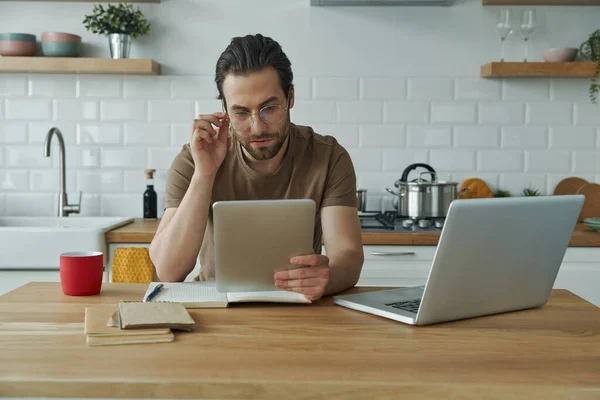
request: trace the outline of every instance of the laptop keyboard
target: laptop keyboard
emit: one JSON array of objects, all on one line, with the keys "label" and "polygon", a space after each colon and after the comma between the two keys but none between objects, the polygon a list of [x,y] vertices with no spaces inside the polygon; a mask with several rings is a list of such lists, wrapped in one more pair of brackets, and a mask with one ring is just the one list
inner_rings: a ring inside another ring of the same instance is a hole
[{"label": "laptop keyboard", "polygon": [[421,299],[418,299],[414,300],[404,301],[386,304],[388,306],[404,310],[415,313],[416,314],[419,308],[421,301]]}]

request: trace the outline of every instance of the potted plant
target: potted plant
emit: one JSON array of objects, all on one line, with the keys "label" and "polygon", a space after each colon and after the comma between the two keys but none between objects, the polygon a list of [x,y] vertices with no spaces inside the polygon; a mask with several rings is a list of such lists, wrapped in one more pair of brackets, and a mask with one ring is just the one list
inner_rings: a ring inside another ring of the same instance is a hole
[{"label": "potted plant", "polygon": [[131,45],[131,40],[149,34],[151,25],[145,18],[139,8],[136,11],[131,4],[121,3],[117,5],[109,4],[106,9],[101,5],[94,3],[92,15],[86,15],[83,21],[87,30],[93,33],[108,36],[111,58],[115,59],[120,58],[128,58]]},{"label": "potted plant", "polygon": [[499,189],[494,193],[494,197],[511,197],[510,192],[506,190],[503,190]]},{"label": "potted plant", "polygon": [[597,104],[598,94],[600,91],[600,85],[599,81],[600,75],[600,30],[597,30],[591,34],[586,42],[583,43],[580,48],[580,53],[588,59],[596,62],[596,70],[594,75],[592,78],[589,91],[590,97],[593,104]]},{"label": "potted plant", "polygon": [[529,188],[525,188],[524,190],[523,188],[522,195],[525,196],[540,196],[540,192],[536,189]]}]

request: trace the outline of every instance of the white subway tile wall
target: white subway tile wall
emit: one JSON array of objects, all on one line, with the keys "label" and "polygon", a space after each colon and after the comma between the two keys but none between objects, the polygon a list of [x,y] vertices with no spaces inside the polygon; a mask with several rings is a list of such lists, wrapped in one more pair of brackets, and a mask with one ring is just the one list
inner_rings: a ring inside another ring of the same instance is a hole
[{"label": "white subway tile wall", "polygon": [[500,100],[501,96],[501,85],[499,81],[476,78],[455,79],[455,100]]},{"label": "white subway tile wall", "polygon": [[366,124],[373,123],[379,123],[383,122],[383,103],[378,101],[339,101],[337,104],[337,123],[362,123]]},{"label": "white subway tile wall", "polygon": [[32,76],[29,80],[29,95],[35,97],[39,97],[60,98],[64,97],[69,98],[75,97],[76,93],[76,76],[72,75],[56,74],[45,74],[43,75],[38,75]]},{"label": "white subway tile wall", "polygon": [[8,192],[24,192],[29,190],[29,170],[5,170],[0,173],[0,190]]},{"label": "white subway tile wall", "polygon": [[510,101],[548,101],[550,97],[550,84],[548,79],[520,79],[518,80],[507,80],[503,82],[503,100]]},{"label": "white subway tile wall", "polygon": [[523,170],[524,162],[524,152],[517,150],[482,150],[477,152],[477,167],[478,171],[487,172],[519,172]]},{"label": "white subway tile wall", "polygon": [[169,124],[163,123],[133,123],[129,124],[125,124],[124,137],[124,145],[141,145],[168,146],[170,142],[170,128]]},{"label": "white subway tile wall", "polygon": [[86,98],[118,98],[123,96],[123,77],[119,76],[113,76],[109,75],[105,76],[101,75],[79,75],[77,82],[77,97]]},{"label": "white subway tile wall", "polygon": [[[55,194],[58,193],[60,178],[59,170],[53,169],[30,169],[30,192],[43,192]],[[68,193],[73,192],[77,190],[81,190],[77,184],[77,175],[87,172],[83,171],[68,170],[66,173],[66,188]]]},{"label": "white subway tile wall", "polygon": [[452,100],[454,97],[454,80],[447,78],[408,78],[408,100]]},{"label": "white subway tile wall", "polygon": [[336,100],[340,99],[351,100],[357,100],[359,96],[359,79],[355,78],[315,78],[312,80],[313,86],[313,98],[316,100]]},{"label": "white subway tile wall", "polygon": [[499,127],[485,126],[487,127],[477,126],[460,126],[454,128],[454,147],[463,148],[495,148],[499,147]]},{"label": "white subway tile wall", "polygon": [[402,123],[425,124],[429,123],[429,114],[430,104],[427,102],[418,101],[412,102],[389,101],[384,104],[384,123]]},{"label": "white subway tile wall", "polygon": [[546,127],[507,126],[502,128],[501,145],[502,148],[546,148],[548,143],[548,128]]},{"label": "white subway tile wall", "polygon": [[7,74],[0,74],[0,96],[6,97],[19,96],[26,96],[27,94],[28,82],[27,75],[19,74]]},{"label": "white subway tile wall", "polygon": [[409,126],[407,129],[407,148],[429,148],[452,147],[452,127],[441,127],[435,126],[419,127]]},{"label": "white subway tile wall", "polygon": [[54,100],[54,120],[59,122],[70,121],[93,121],[98,119],[98,110],[99,106],[97,101],[91,100],[85,100],[73,99],[75,100]]},{"label": "white subway tile wall", "polygon": [[363,100],[398,99],[406,99],[406,79],[400,78],[362,78],[360,81],[361,85],[360,98]]},{"label": "white subway tile wall", "polygon": [[525,106],[523,103],[503,102],[496,102],[492,103],[487,101],[479,104],[478,112],[479,124],[491,124],[520,125],[524,123],[525,117]]},{"label": "white subway tile wall", "polygon": [[[173,99],[184,100],[193,100],[201,98],[204,99],[217,99],[218,92],[213,77],[205,76],[178,76],[169,78],[170,82],[170,97]],[[160,98],[166,98],[164,96]]]},{"label": "white subway tile wall", "polygon": [[355,124],[325,124],[319,123],[310,125],[316,133],[330,135],[336,138],[339,143],[347,149],[359,147],[359,125]]},{"label": "white subway tile wall", "polygon": [[583,103],[585,104],[575,104],[575,117],[574,115],[576,125],[585,125],[600,126],[600,113],[598,109],[598,105]]},{"label": "white subway tile wall", "polygon": [[582,148],[587,149],[596,147],[596,128],[592,127],[555,126],[550,129],[550,136],[549,141],[550,148]]},{"label": "white subway tile wall", "polygon": [[166,99],[170,97],[171,90],[169,77],[163,76],[125,76],[124,81],[124,98],[141,99]]},{"label": "white subway tile wall", "polygon": [[5,101],[6,120],[20,120],[24,121],[37,120],[52,120],[52,103],[50,99],[7,98]]},{"label": "white subway tile wall", "polygon": [[25,143],[27,140],[27,125],[24,123],[7,123],[0,126],[0,144],[6,144],[10,143],[14,144],[21,143]]},{"label": "white subway tile wall", "polygon": [[573,118],[573,107],[572,103],[529,103],[527,106],[527,123],[534,125],[548,125],[552,124],[561,125],[568,125],[572,124]]},{"label": "white subway tile wall", "polygon": [[434,124],[471,124],[476,122],[476,110],[475,103],[447,102],[434,102],[431,106],[431,122]]},{"label": "white subway tile wall", "polygon": [[557,78],[550,81],[550,96],[552,101],[563,102],[576,102],[584,105],[589,104],[589,82],[584,79]]},{"label": "white subway tile wall", "polygon": [[390,148],[391,147],[405,147],[406,141],[405,127],[401,125],[362,125],[359,130],[360,138],[360,146],[365,148],[370,147]]},{"label": "white subway tile wall", "polygon": [[[438,173],[438,179],[461,182],[471,177],[482,177],[494,190],[505,189],[518,196],[524,188],[538,189],[543,194],[551,193],[561,179],[572,175],[600,183],[600,107],[588,103],[587,83],[574,79],[491,80],[469,77],[298,76],[294,78],[296,101],[290,115],[295,123],[312,126],[318,133],[334,136],[348,151],[354,163],[358,186],[368,190],[369,209],[391,209],[390,196],[387,192],[409,164],[420,162],[429,163]],[[79,190],[83,192],[82,215],[142,215],[142,195],[146,183],[144,169],[156,169],[155,188],[159,195],[159,212],[162,216],[167,172],[174,158],[188,141],[193,117],[221,110],[213,75],[156,77],[84,75],[0,74],[0,215],[56,215],[59,178],[58,140],[53,139],[50,158],[43,157],[43,144],[49,129],[56,126],[63,134],[66,147],[67,191],[74,200]]]},{"label": "white subway tile wall", "polygon": [[[78,145],[91,144],[113,144],[118,145],[122,143],[122,125],[114,123],[77,123],[77,136],[76,140]],[[44,136],[47,132],[43,132]]]}]

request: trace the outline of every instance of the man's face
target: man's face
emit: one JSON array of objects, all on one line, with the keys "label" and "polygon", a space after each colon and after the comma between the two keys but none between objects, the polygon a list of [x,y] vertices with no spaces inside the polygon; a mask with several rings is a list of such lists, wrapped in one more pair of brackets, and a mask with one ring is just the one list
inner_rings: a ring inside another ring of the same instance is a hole
[{"label": "man's face", "polygon": [[[223,83],[223,94],[226,100],[227,112],[230,117],[232,129],[238,141],[250,156],[256,160],[265,160],[270,159],[279,153],[287,137],[287,129],[289,125],[289,110],[285,110],[287,103],[286,97],[280,86],[278,74],[273,68],[268,67],[260,71],[243,76],[228,74]],[[293,107],[293,89],[290,94],[289,108]],[[259,115],[262,109],[264,118],[272,122],[267,124]],[[272,107],[264,108],[276,105],[281,106],[281,108]],[[236,128],[236,121],[240,127],[246,125],[241,128]]]}]

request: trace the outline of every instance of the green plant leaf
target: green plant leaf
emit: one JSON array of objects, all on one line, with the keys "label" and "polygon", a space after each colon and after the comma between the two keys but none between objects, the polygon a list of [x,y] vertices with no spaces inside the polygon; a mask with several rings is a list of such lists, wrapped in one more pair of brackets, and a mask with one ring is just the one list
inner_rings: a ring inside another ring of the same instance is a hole
[{"label": "green plant leaf", "polygon": [[136,11],[131,4],[125,3],[119,3],[118,5],[108,4],[106,9],[100,4],[93,4],[92,15],[85,15],[83,23],[87,30],[106,36],[110,33],[119,33],[128,34],[135,38],[142,35],[148,35],[150,32],[150,25],[139,8]]}]

